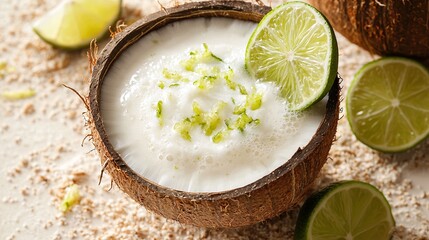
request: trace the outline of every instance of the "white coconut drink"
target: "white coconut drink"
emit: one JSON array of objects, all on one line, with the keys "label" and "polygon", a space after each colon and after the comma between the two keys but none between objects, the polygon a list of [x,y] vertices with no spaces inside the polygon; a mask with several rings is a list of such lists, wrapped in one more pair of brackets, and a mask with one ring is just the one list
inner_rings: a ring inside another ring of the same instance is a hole
[{"label": "white coconut drink", "polygon": [[237,227],[252,224],[277,215],[297,203],[315,178],[326,158],[335,133],[339,101],[338,80],[326,98],[304,111],[291,111],[275,83],[259,81],[250,76],[244,67],[246,44],[258,22],[269,9],[243,2],[226,1],[214,3],[192,3],[152,15],[146,19],[138,22],[119,34],[108,44],[98,60],[93,72],[90,93],[91,128],[96,147],[100,154],[104,166],[118,186],[131,197],[149,209],[166,217],[188,224],[207,227]]}]

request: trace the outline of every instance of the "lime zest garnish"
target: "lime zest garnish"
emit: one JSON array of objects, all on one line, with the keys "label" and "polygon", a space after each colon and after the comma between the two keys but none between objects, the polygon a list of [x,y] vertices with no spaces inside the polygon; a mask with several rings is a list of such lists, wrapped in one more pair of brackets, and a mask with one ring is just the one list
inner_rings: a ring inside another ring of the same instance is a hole
[{"label": "lime zest garnish", "polygon": [[246,112],[246,106],[244,105],[239,105],[234,107],[233,114],[238,115],[239,115]]},{"label": "lime zest garnish", "polygon": [[191,56],[186,60],[184,60],[180,61],[181,66],[184,67],[185,70],[190,71],[194,71],[195,68],[197,64],[205,62],[208,62],[213,59],[220,62],[224,61],[219,57],[212,53],[209,49],[207,44],[203,42],[203,47],[204,51],[202,53],[198,50],[194,50],[189,52],[189,56]]},{"label": "lime zest garnish", "polygon": [[239,84],[238,83],[239,90],[242,95],[247,95],[248,93],[246,89],[243,85]]},{"label": "lime zest garnish", "polygon": [[203,129],[205,133],[206,136],[210,136],[213,132],[218,126],[221,121],[218,113],[216,112],[211,112],[205,116],[205,122],[203,125]]},{"label": "lime zest garnish", "polygon": [[220,78],[220,70],[219,66],[213,66],[208,68],[202,67],[197,68],[196,72],[202,75],[213,76]]},{"label": "lime zest garnish", "polygon": [[230,118],[224,120],[225,128],[221,130],[212,137],[212,141],[215,143],[218,143],[224,140],[226,136],[228,136],[232,130],[238,130],[243,133],[248,124],[252,124],[259,125],[261,120],[257,119],[253,119],[253,118],[249,116],[244,112],[238,117],[234,123],[232,123],[232,119]]},{"label": "lime zest garnish", "polygon": [[193,111],[195,114],[196,115],[200,115],[204,114],[204,111],[203,111],[198,103],[199,102],[194,101],[192,105],[193,109]]},{"label": "lime zest garnish", "polygon": [[182,138],[186,140],[191,141],[191,137],[189,132],[191,131],[193,125],[190,119],[188,118],[186,118],[180,122],[176,123],[174,126],[174,130],[175,130],[180,134]]},{"label": "lime zest garnish", "polygon": [[161,118],[162,116],[162,109],[163,103],[160,99],[160,101],[158,101],[156,111],[156,116],[157,118]]},{"label": "lime zest garnish", "polygon": [[6,91],[1,93],[1,96],[6,99],[9,100],[22,100],[28,98],[30,98],[36,95],[36,91],[32,89],[27,89],[29,90],[13,91]]},{"label": "lime zest garnish", "polygon": [[227,67],[229,68],[227,72],[225,73],[223,77],[225,80],[227,85],[231,90],[235,90],[237,85],[233,80],[234,72],[232,68],[231,67]]},{"label": "lime zest garnish", "polygon": [[[238,105],[234,107],[233,114],[238,115],[239,115],[246,112],[247,108],[248,108],[253,111],[259,109],[262,105],[262,97],[263,97],[261,93],[257,93],[255,89],[254,88],[252,94],[248,95],[246,95],[246,100],[245,104]],[[233,99],[234,100],[233,102],[235,105],[235,100]]]},{"label": "lime zest garnish", "polygon": [[190,71],[194,71],[195,67],[197,63],[197,60],[195,55],[191,53],[191,57],[189,59],[180,61],[180,63],[185,70]]},{"label": "lime zest garnish", "polygon": [[166,84],[162,81],[159,81],[158,86],[160,89],[164,89],[165,85]]},{"label": "lime zest garnish", "polygon": [[212,137],[212,141],[215,143],[219,143],[224,140],[224,138],[229,134],[230,130],[227,128],[228,129],[223,129],[221,130]]},{"label": "lime zest garnish", "polygon": [[200,126],[206,136],[212,135],[213,131],[218,128],[221,121],[220,117],[219,112],[225,107],[226,103],[222,101],[220,101],[212,108],[210,112],[205,112],[195,100],[192,105],[193,109],[194,115],[186,118],[180,122],[175,124],[174,129],[181,134],[182,138],[190,141],[191,137],[189,133],[195,126]]},{"label": "lime zest garnish", "polygon": [[205,114],[204,118],[204,122],[203,129],[206,135],[209,136],[212,134],[212,133],[218,126],[221,121],[219,114],[219,111],[223,109],[226,104],[225,102],[221,101],[220,100],[208,114]]},{"label": "lime zest garnish", "polygon": [[198,103],[199,102],[194,101],[192,105],[194,114],[191,118],[193,123],[199,125],[203,125],[204,123],[204,119],[205,111],[203,111]]},{"label": "lime zest garnish", "polygon": [[70,210],[73,206],[79,202],[81,195],[80,197],[80,192],[78,186],[79,185],[74,184],[66,188],[66,192],[64,197],[59,207],[62,212],[66,212]]},{"label": "lime zest garnish", "polygon": [[[183,139],[191,141],[190,131],[199,125],[206,136],[211,136],[215,130],[219,128],[222,122],[219,112],[228,104],[226,102],[220,101],[208,112],[204,111],[201,107],[198,102],[194,101],[192,104],[193,114],[191,117],[188,117],[174,125],[174,129],[181,135]],[[238,115],[234,122],[234,120],[230,118],[224,120],[223,122],[226,128],[220,130],[211,138],[214,143],[220,143],[227,135],[232,130],[238,130],[243,133],[247,125],[252,123],[256,125],[260,124],[260,119],[254,119],[248,115],[247,116],[246,110],[247,110],[245,105],[239,105],[234,108],[233,114]]]},{"label": "lime zest garnish", "polygon": [[219,57],[215,55],[212,53],[211,52],[211,57],[221,62],[223,62],[223,60]]},{"label": "lime zest garnish", "polygon": [[225,118],[224,122],[228,130],[232,130],[234,129],[233,126],[232,119],[230,118],[226,119]]},{"label": "lime zest garnish", "polygon": [[237,119],[234,125],[234,127],[240,131],[242,133],[248,124],[253,122],[253,121],[252,117],[249,116],[245,113],[247,112],[243,112]]},{"label": "lime zest garnish", "polygon": [[[207,91],[221,83],[223,87],[227,87],[233,91],[239,91],[240,94],[246,96],[245,100],[239,106],[234,98],[230,98],[234,106],[232,110],[233,117],[228,119],[222,119],[221,110],[228,104],[223,101],[217,102],[209,111],[205,111],[198,102],[194,101],[192,105],[193,114],[174,124],[174,129],[184,140],[191,141],[192,137],[191,135],[192,131],[199,127],[206,136],[211,136],[212,142],[218,143],[224,140],[232,130],[238,130],[243,132],[249,123],[259,124],[261,120],[250,117],[246,111],[251,111],[259,109],[262,104],[262,94],[256,92],[255,87],[251,87],[253,91],[250,95],[245,86],[234,81],[234,70],[225,64],[221,66],[217,63],[213,63],[213,61],[223,62],[223,60],[212,53],[206,43],[202,43],[204,49],[190,50],[188,59],[180,61],[180,65],[187,71],[192,71],[192,78],[195,79],[191,84],[200,90]],[[188,81],[183,75],[165,68],[162,73],[166,79],[175,81],[168,87],[174,87],[179,86],[179,82]],[[159,82],[158,85],[162,90],[165,87],[164,82]],[[221,67],[228,67],[227,69],[221,71]],[[227,111],[231,111],[229,107]]]},{"label": "lime zest garnish", "polygon": [[162,115],[163,109],[163,103],[161,100],[157,102],[156,109],[156,116],[159,120],[159,125],[162,126],[163,126],[163,119]]},{"label": "lime zest garnish", "polygon": [[254,123],[255,125],[259,125],[260,123],[260,119],[255,119],[251,122]]},{"label": "lime zest garnish", "polygon": [[204,51],[204,53],[202,55],[202,59],[206,61],[211,60],[209,59],[214,59],[218,61],[223,62],[223,60],[219,57],[212,53],[209,49],[207,43],[203,43]]},{"label": "lime zest garnish", "polygon": [[201,90],[207,90],[212,88],[214,84],[217,79],[217,77],[215,76],[202,76],[202,77],[192,83]]},{"label": "lime zest garnish", "polygon": [[246,96],[246,106],[250,108],[252,110],[256,110],[260,108],[262,104],[262,94],[258,93],[254,91],[252,94]]},{"label": "lime zest garnish", "polygon": [[184,82],[188,82],[189,80],[186,78],[185,78],[180,74],[176,72],[170,71],[169,69],[165,68],[164,68],[162,72],[163,76],[167,79],[172,80]]}]

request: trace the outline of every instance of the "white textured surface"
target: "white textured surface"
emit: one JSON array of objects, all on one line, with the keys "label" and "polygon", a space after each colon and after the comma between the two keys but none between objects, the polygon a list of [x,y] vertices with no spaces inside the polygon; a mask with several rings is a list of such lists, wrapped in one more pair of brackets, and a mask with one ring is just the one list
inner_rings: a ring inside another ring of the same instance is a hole
[{"label": "white textured surface", "polygon": [[[18,101],[7,101],[0,98],[0,190],[0,239],[292,239],[298,209],[294,209],[274,219],[244,229],[219,231],[196,228],[179,224],[152,214],[132,201],[115,186],[109,191],[110,182],[108,175],[104,176],[101,186],[97,186],[99,173],[101,168],[98,157],[94,152],[88,153],[93,146],[87,141],[80,147],[81,141],[87,133],[81,113],[85,111],[84,106],[75,95],[61,86],[63,82],[83,93],[88,91],[86,50],[70,53],[53,49],[41,41],[31,30],[31,22],[57,4],[52,0],[42,0],[34,1],[3,1],[0,10],[0,53],[0,61],[4,60],[15,69],[0,79],[0,91],[34,88],[38,93],[34,98]],[[315,189],[334,181],[352,179],[370,182],[383,191],[390,203],[397,225],[394,239],[429,239],[429,197],[428,193],[429,145],[427,141],[408,153],[393,155],[383,155],[369,149],[357,141],[351,133],[346,118],[339,120],[337,139],[330,152],[330,158],[322,170]],[[340,73],[343,78],[343,97],[355,71],[365,63],[376,58],[338,35],[340,51]],[[74,182],[79,185],[82,195],[81,202],[65,215],[60,213],[58,206],[65,187]],[[160,9],[158,3],[152,0],[124,0],[124,14],[127,18],[138,17],[139,12],[143,15]],[[164,0],[160,3],[167,5],[169,1]]]}]

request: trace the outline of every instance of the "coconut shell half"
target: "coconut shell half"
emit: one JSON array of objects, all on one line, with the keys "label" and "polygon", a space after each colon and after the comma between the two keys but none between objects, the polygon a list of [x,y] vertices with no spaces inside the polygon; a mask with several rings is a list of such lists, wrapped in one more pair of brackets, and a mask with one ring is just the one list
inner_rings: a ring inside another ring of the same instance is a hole
[{"label": "coconut shell half", "polygon": [[309,0],[309,2],[323,13],[328,18],[334,29],[342,34],[350,41],[362,47],[372,53],[380,55],[396,55],[417,58],[429,58],[429,1],[413,0],[402,1],[398,0],[382,0],[378,1],[370,0]]},{"label": "coconut shell half", "polygon": [[133,199],[150,210],[167,218],[176,220],[182,223],[211,228],[233,228],[250,225],[276,216],[302,201],[303,195],[310,187],[325,162],[336,132],[339,109],[340,86],[338,77],[329,93],[329,99],[326,106],[326,114],[316,133],[307,146],[302,149],[298,149],[290,160],[266,176],[254,182],[243,187],[223,192],[203,193],[195,193],[179,191],[164,187],[139,176],[127,165],[113,147],[109,140],[100,111],[100,104],[103,100],[101,94],[104,79],[112,64],[122,52],[149,32],[158,29],[167,24],[184,19],[203,17],[222,17],[257,22],[269,11],[269,7],[238,1],[217,1],[211,2],[190,3],[164,10],[149,16],[135,23],[117,35],[110,41],[102,52],[95,65],[92,73],[89,97],[90,113],[90,125],[95,146],[100,155],[102,164],[119,187]]}]

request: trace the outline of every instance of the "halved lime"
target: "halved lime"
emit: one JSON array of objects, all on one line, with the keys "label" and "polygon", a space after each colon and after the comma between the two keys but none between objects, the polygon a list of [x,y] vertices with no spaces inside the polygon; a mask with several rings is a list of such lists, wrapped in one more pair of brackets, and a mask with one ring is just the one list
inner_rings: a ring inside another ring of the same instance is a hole
[{"label": "halved lime", "polygon": [[57,47],[67,49],[77,49],[87,46],[92,39],[102,37],[107,31],[109,26],[115,23],[120,15],[121,9],[121,0],[65,0],[41,18],[36,21],[33,26],[33,30],[45,41]]},{"label": "halved lime", "polygon": [[362,142],[370,147],[383,152],[397,152],[404,151],[414,146],[426,138],[429,134],[429,73],[427,69],[415,61],[403,58],[391,57],[386,57],[369,63],[363,66],[357,73],[349,88],[346,98],[346,103],[347,117],[352,130],[356,137]]},{"label": "halved lime", "polygon": [[251,75],[263,81],[274,81],[280,88],[281,94],[285,97],[291,110],[301,110],[305,109],[322,98],[331,88],[337,73],[338,65],[338,48],[335,35],[330,25],[324,16],[314,8],[304,2],[288,2],[275,8],[266,15],[261,21],[253,33],[247,45],[245,60],[246,68]]},{"label": "halved lime", "polygon": [[304,240],[308,239],[329,240],[335,240],[339,239],[350,240],[367,240],[371,239],[384,240],[390,239],[395,223],[394,219],[391,212],[391,207],[381,191],[370,184],[358,181],[342,181],[333,184],[308,198],[302,207],[299,214],[295,231],[295,239]]}]

